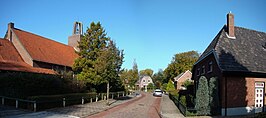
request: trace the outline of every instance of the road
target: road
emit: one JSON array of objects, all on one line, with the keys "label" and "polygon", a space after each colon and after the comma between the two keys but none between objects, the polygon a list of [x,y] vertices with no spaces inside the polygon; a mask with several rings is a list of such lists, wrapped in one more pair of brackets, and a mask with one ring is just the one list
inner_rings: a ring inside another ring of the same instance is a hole
[{"label": "road", "polygon": [[105,118],[160,118],[160,109],[161,97],[155,97],[150,93],[143,93],[145,92],[141,93],[141,98],[138,100],[130,102],[128,102],[125,104],[123,104],[108,110],[88,117],[89,118],[100,118],[98,117]]}]

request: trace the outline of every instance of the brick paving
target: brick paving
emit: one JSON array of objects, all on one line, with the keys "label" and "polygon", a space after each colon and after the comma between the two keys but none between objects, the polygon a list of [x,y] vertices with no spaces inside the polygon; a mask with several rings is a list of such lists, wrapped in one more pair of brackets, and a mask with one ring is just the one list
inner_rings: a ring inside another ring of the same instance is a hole
[{"label": "brick paving", "polygon": [[[9,112],[11,114],[4,114],[0,117],[13,118],[41,118],[45,117],[54,118],[60,117],[58,118],[76,118],[81,117],[81,118],[89,116],[106,110],[112,108],[116,106],[133,100],[139,97],[135,97],[135,95],[130,95],[121,98],[117,100],[111,99],[109,101],[110,105],[106,105],[106,101],[102,100],[97,102],[89,103],[82,105],[77,105],[69,106],[61,108],[57,108],[51,109],[45,111],[37,112],[25,112],[24,114],[23,110],[14,109],[14,108],[11,110],[17,110],[18,113],[15,113]],[[8,107],[6,107],[2,109],[6,109]],[[19,112],[22,112],[20,114]]]},{"label": "brick paving", "polygon": [[123,104],[109,110],[108,111],[93,115],[94,116],[89,116],[88,118],[127,118],[160,118],[159,112],[160,110],[160,104],[161,98],[159,97],[153,97],[151,93],[144,93],[143,91],[142,96],[140,99],[128,104]]}]

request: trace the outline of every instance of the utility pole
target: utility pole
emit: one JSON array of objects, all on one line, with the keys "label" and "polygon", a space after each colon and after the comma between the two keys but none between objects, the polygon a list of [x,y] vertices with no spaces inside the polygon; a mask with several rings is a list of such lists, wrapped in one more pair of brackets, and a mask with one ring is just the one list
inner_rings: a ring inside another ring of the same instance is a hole
[{"label": "utility pole", "polygon": [[109,88],[110,90],[109,85],[109,80],[107,83],[107,96],[106,94],[107,100],[107,105],[109,105]]}]

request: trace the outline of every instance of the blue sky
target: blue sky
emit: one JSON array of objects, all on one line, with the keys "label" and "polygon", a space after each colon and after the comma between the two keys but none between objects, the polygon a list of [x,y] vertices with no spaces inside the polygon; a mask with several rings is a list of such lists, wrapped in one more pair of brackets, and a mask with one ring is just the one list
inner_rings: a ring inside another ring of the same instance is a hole
[{"label": "blue sky", "polygon": [[66,44],[69,36],[71,35],[74,21],[79,21],[83,23],[85,30],[89,26],[91,22],[101,22],[102,26],[106,29],[108,36],[112,38],[120,49],[124,49],[125,57],[123,67],[128,69],[132,68],[133,61],[135,58],[140,70],[150,68],[156,71],[160,68],[164,70],[171,61],[174,54],[192,50],[202,53],[226,22],[226,15],[230,10],[235,16],[235,25],[260,31],[266,32],[266,4],[265,0],[223,0],[219,1],[213,0],[130,0],[64,0],[1,0],[0,15],[0,37],[4,37],[9,22],[14,22],[16,28],[22,29],[60,42]]}]

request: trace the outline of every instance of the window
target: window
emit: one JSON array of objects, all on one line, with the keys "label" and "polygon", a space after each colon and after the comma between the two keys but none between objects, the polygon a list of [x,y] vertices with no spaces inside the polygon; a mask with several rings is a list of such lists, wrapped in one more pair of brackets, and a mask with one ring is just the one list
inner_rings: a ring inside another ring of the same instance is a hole
[{"label": "window", "polygon": [[197,76],[201,75],[200,74],[200,68],[198,68],[197,71]]},{"label": "window", "polygon": [[150,80],[147,81],[150,82]]},{"label": "window", "polygon": [[201,74],[203,74],[201,75],[205,74],[205,66],[202,66]]},{"label": "window", "polygon": [[145,80],[142,81],[145,82]]},{"label": "window", "polygon": [[211,60],[208,65],[208,73],[212,72],[213,68],[213,62]]}]

